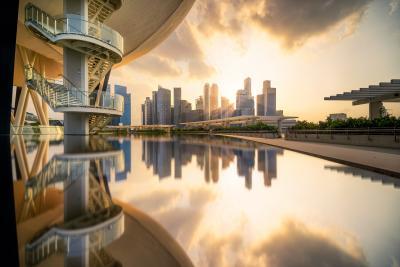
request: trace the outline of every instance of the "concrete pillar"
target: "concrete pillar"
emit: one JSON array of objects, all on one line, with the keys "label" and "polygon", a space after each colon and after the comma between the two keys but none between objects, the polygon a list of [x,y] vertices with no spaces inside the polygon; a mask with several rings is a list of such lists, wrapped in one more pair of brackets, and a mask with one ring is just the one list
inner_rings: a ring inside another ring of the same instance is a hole
[{"label": "concrete pillar", "polygon": [[64,134],[67,135],[89,135],[89,117],[87,114],[83,113],[65,112],[64,115]]},{"label": "concrete pillar", "polygon": [[381,110],[383,107],[383,105],[381,101],[377,102],[370,102],[369,105],[369,119],[372,120],[376,118],[380,118],[381,116]]},{"label": "concrete pillar", "polygon": [[282,120],[280,119],[278,120],[277,121],[277,127],[278,135],[281,136],[282,132]]},{"label": "concrete pillar", "polygon": [[[84,54],[66,47],[63,48],[64,70],[64,74],[72,84],[82,91],[88,92],[88,56]],[[64,0],[64,16],[69,17],[75,15],[81,16],[82,20],[75,19],[70,21],[72,28],[79,29],[83,32],[86,32],[87,24],[82,22],[88,20],[88,0]],[[89,135],[88,114],[82,113],[72,113],[66,112],[64,115],[64,135]],[[88,99],[82,98],[82,101],[88,101]]]}]

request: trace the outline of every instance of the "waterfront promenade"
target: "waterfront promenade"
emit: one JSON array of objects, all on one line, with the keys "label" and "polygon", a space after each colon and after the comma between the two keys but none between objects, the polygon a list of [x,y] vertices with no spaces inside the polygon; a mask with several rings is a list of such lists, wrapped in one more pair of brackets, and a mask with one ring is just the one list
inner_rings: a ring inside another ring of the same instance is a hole
[{"label": "waterfront promenade", "polygon": [[255,137],[244,136],[229,134],[217,134],[223,136],[237,138],[244,140],[248,140],[260,143],[274,146],[314,156],[352,166],[362,168],[396,177],[400,177],[400,150],[394,149],[372,147],[344,145],[320,143],[311,142],[291,141],[283,139],[270,139]]}]

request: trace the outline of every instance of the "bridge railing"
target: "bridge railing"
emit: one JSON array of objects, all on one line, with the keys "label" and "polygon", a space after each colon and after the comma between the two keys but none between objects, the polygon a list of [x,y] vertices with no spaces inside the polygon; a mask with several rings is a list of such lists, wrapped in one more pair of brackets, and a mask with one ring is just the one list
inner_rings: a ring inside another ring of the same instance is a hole
[{"label": "bridge railing", "polygon": [[304,136],[311,135],[332,135],[330,136],[338,135],[347,136],[356,135],[377,136],[381,135],[382,136],[392,136],[396,142],[400,141],[400,128],[396,127],[382,127],[380,128],[346,128],[324,129],[286,129],[285,135],[294,135],[295,137],[298,135]]}]

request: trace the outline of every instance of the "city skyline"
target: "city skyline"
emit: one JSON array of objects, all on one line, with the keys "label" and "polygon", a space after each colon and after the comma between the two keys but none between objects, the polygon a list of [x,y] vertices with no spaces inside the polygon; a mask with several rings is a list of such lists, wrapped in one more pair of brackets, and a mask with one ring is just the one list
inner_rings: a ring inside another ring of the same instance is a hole
[{"label": "city skyline", "polygon": [[[140,124],[140,105],[144,99],[159,83],[168,88],[181,87],[183,99],[188,99],[194,108],[195,98],[202,93],[204,81],[218,84],[220,92],[232,102],[235,101],[237,85],[242,82],[243,77],[252,76],[253,96],[260,92],[262,82],[266,77],[274,82],[274,87],[279,88],[276,98],[281,99],[276,109],[284,109],[288,113],[310,121],[324,120],[331,113],[346,113],[351,117],[368,116],[368,110],[366,106],[353,107],[349,102],[328,102],[323,100],[324,97],[345,91],[349,91],[395,78],[400,68],[399,58],[400,36],[398,25],[400,14],[397,1],[362,1],[341,3],[332,1],[330,10],[324,10],[321,16],[307,16],[312,8],[321,8],[322,3],[317,2],[301,7],[303,12],[293,14],[306,24],[317,25],[313,28],[304,28],[289,22],[285,24],[278,16],[275,20],[277,24],[275,28],[261,13],[262,8],[273,8],[269,5],[263,6],[264,1],[255,0],[245,4],[242,0],[235,4],[220,2],[206,1],[197,1],[186,19],[167,40],[153,51],[127,66],[115,69],[110,82],[127,85],[133,95],[132,124]],[[235,28],[221,15],[222,10],[235,21],[242,21]],[[290,1],[278,1],[276,5],[278,15]],[[387,104],[389,112],[398,116],[400,112],[396,105]],[[294,12],[293,7],[287,6],[288,15]],[[303,99],[305,94],[308,98],[296,103],[296,99]],[[254,8],[258,5],[262,7],[259,12]],[[206,13],[214,14],[214,19]],[[351,54],[353,60],[347,60]],[[318,114],[315,109],[322,110]],[[236,8],[238,12],[232,12]]]},{"label": "city skyline", "polygon": [[[276,110],[276,88],[271,87],[271,80],[263,80],[262,93],[255,96],[252,95],[251,77],[246,77],[243,82],[243,88],[237,90],[235,103],[231,103],[228,98],[219,93],[219,86],[215,83],[210,85],[207,81],[203,87],[203,95],[198,96],[195,100],[195,106],[191,102],[181,97],[181,87],[173,87],[173,96],[171,90],[158,85],[158,90],[152,92],[152,100],[148,95],[141,106],[141,125],[179,125],[180,123],[221,119],[240,116],[283,116],[283,110]],[[161,93],[165,96],[160,97]],[[163,118],[160,117],[162,113]]]}]

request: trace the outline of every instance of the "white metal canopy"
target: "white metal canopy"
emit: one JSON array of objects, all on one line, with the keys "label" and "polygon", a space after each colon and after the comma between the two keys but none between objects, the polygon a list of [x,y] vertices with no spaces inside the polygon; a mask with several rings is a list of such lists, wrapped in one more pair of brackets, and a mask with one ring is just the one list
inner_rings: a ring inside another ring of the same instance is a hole
[{"label": "white metal canopy", "polygon": [[383,102],[400,102],[400,79],[393,79],[389,82],[382,82],[377,85],[371,85],[367,88],[361,88],[357,90],[353,90],[349,92],[346,92],[323,98],[325,100],[332,100],[353,101],[353,105],[357,105],[380,101]]}]

